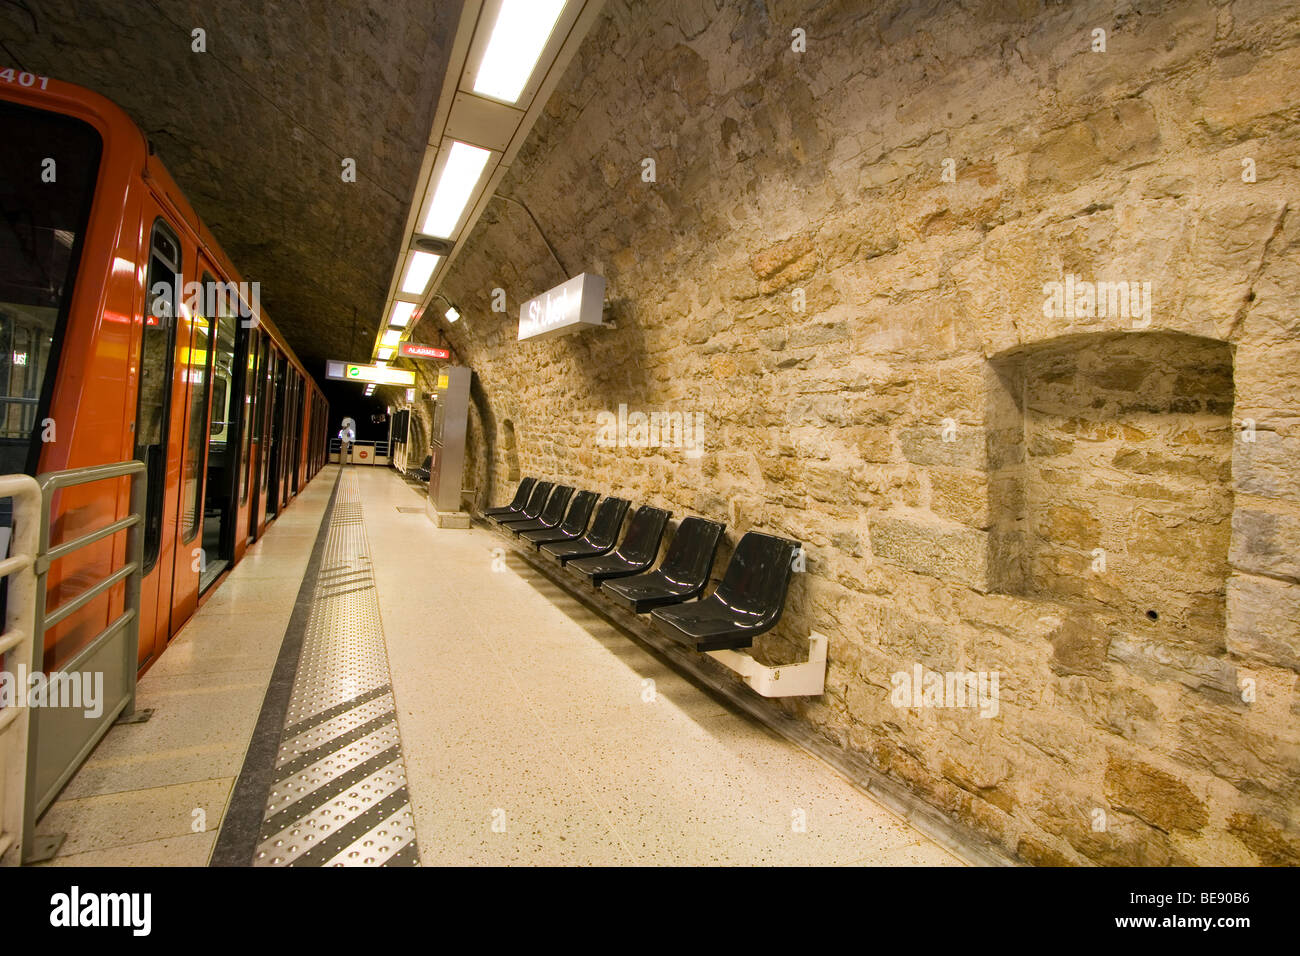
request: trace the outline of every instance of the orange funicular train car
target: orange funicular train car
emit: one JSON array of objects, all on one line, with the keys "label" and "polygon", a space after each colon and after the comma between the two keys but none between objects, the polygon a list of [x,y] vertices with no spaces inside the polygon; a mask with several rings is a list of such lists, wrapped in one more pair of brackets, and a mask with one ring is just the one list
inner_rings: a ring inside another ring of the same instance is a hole
[{"label": "orange funicular train car", "polygon": [[[142,671],[155,661],[207,592],[326,461],[328,408],[321,392],[261,309],[255,287],[244,283],[127,114],[106,99],[83,88],[12,69],[0,71],[0,345],[0,474],[40,474],[134,460],[144,462],[146,482],[137,670]],[[127,594],[124,580],[49,628],[32,664],[49,672],[86,665],[95,643],[121,614]],[[56,491],[50,510],[50,543],[69,541],[130,515],[131,478],[115,478]],[[66,604],[127,564],[127,532],[122,530],[52,562],[46,578],[46,609]]]}]

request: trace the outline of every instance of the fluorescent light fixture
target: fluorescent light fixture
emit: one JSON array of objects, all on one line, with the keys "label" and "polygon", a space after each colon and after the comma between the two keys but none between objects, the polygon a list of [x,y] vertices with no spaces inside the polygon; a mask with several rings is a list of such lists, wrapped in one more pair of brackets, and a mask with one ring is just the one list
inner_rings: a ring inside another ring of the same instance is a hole
[{"label": "fluorescent light fixture", "polygon": [[440,260],[440,256],[430,253],[415,251],[412,255],[400,287],[401,291],[408,294],[422,294],[435,268]]},{"label": "fluorescent light fixture", "polygon": [[388,363],[386,360],[376,360],[373,364],[377,367],[386,367]]},{"label": "fluorescent light fixture", "polygon": [[410,302],[398,301],[394,303],[389,320],[389,325],[400,328],[404,327],[409,323],[415,308],[415,304]]},{"label": "fluorescent light fixture", "polygon": [[451,237],[481,177],[490,154],[487,150],[458,141],[454,141],[438,182],[429,210],[421,229],[424,234],[445,238]]},{"label": "fluorescent light fixture", "polygon": [[400,341],[401,335],[401,331],[397,329],[387,329],[381,338],[381,345],[387,347],[397,347]]},{"label": "fluorescent light fixture", "polygon": [[503,0],[474,82],[473,92],[513,104],[517,101],[532,74],[567,0]]},{"label": "fluorescent light fixture", "polygon": [[377,354],[378,359],[386,361],[392,358],[395,349],[386,347],[378,349]]},{"label": "fluorescent light fixture", "polygon": [[455,306],[449,306],[445,313],[445,317],[449,323],[453,323],[460,318],[461,314]]}]

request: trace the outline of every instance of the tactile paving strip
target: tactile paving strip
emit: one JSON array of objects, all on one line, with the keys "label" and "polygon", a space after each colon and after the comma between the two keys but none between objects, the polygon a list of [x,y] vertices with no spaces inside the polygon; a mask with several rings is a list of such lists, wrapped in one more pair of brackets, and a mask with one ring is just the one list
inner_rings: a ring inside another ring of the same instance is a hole
[{"label": "tactile paving strip", "polygon": [[345,470],[341,476],[299,659],[253,863],[257,866],[418,866],[418,854],[378,604],[355,473]]}]

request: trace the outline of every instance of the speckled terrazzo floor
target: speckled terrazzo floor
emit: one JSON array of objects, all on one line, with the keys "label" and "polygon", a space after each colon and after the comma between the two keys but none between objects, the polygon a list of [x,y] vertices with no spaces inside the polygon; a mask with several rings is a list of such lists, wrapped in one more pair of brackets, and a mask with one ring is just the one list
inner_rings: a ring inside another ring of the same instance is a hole
[{"label": "speckled terrazzo floor", "polygon": [[656,864],[961,865],[947,851],[857,790],[832,769],[744,716],[732,713],[504,549],[499,538],[486,530],[438,530],[419,511],[421,496],[391,471],[358,471],[382,615],[422,864]]}]

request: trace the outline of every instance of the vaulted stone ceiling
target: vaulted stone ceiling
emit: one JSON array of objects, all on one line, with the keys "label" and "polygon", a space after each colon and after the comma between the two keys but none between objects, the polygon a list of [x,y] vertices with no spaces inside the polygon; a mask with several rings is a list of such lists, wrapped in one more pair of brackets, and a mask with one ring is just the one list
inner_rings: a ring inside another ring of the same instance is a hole
[{"label": "vaulted stone ceiling", "polygon": [[[0,57],[8,65],[86,86],[114,100],[134,118],[245,279],[260,281],[266,311],[313,373],[322,375],[324,358],[367,358],[377,329],[423,151],[429,133],[461,4],[458,0],[372,0],[325,4],[317,0],[224,0],[215,6],[190,0],[61,0],[47,3],[15,0],[0,5]],[[356,183],[342,181],[342,159],[356,159]],[[192,32],[198,27],[206,33],[206,53],[193,52]]]}]

